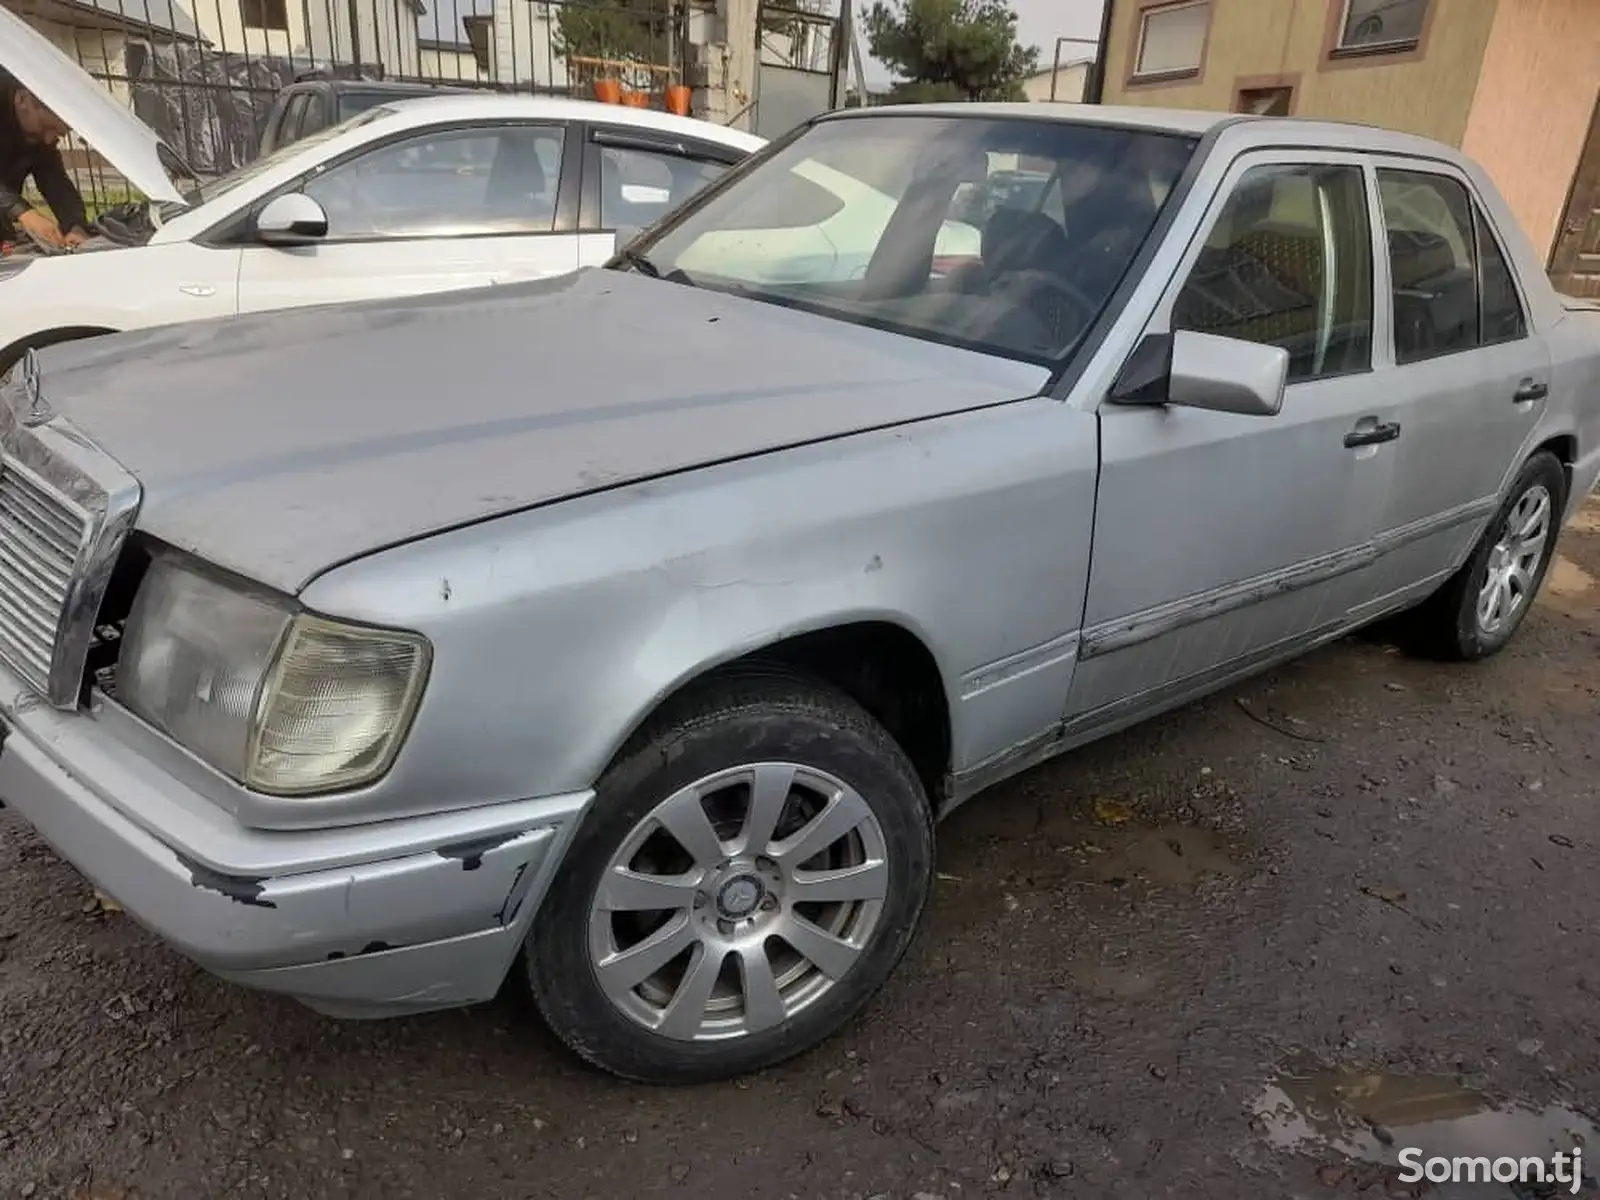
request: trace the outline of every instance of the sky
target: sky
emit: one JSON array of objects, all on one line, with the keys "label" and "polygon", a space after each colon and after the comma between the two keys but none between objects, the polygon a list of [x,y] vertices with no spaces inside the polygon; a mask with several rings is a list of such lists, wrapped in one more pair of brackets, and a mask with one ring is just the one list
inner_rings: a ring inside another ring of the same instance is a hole
[{"label": "sky", "polygon": [[[1039,48],[1041,65],[1048,65],[1053,59],[1056,37],[1075,37],[1098,39],[1102,6],[1101,0],[1012,0],[1019,17],[1019,39],[1025,44],[1031,43]],[[1093,46],[1065,42],[1062,46],[1062,61],[1093,56]]]},{"label": "sky", "polygon": [[[1041,68],[1048,68],[1054,59],[1056,37],[1098,38],[1103,0],[1011,0],[1019,19],[1019,41],[1038,47]],[[863,65],[869,86],[887,82],[890,74],[880,65],[867,57]],[[1061,48],[1063,62],[1092,56],[1093,46],[1065,42]],[[868,0],[857,0],[858,11]],[[866,53],[864,38],[861,50]]]},{"label": "sky", "polygon": [[[1038,47],[1041,68],[1052,64],[1056,37],[1098,38],[1103,0],[1011,0],[1019,18],[1019,40]],[[465,36],[459,26],[459,17],[468,13],[492,11],[492,0],[427,0],[428,14],[421,20],[421,35],[425,38],[452,37],[458,39]],[[889,82],[889,72],[868,57],[863,66],[870,86]],[[1062,45],[1062,61],[1091,56],[1092,46],[1067,43]],[[871,0],[855,0],[857,12],[863,10]],[[832,11],[838,13],[837,0],[833,0]],[[864,37],[861,50],[866,53]]]}]

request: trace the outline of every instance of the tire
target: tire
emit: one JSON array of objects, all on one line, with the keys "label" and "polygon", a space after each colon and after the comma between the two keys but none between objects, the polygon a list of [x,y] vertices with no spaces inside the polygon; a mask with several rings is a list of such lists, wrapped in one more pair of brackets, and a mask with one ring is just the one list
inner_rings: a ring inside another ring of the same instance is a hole
[{"label": "tire", "polygon": [[[933,878],[932,812],[925,791],[903,750],[880,724],[845,694],[810,678],[781,674],[723,680],[696,688],[667,705],[639,731],[601,778],[593,801],[531,926],[522,954],[530,999],[553,1032],[582,1059],[615,1075],[645,1083],[686,1084],[731,1078],[777,1064],[822,1042],[851,1020],[883,986],[913,942]],[[625,956],[649,952],[653,945],[683,951],[635,986]],[[834,893],[850,898],[824,903],[803,898]],[[643,878],[652,890],[634,892]]]},{"label": "tire", "polygon": [[[1441,589],[1415,611],[1408,622],[1411,648],[1426,656],[1455,661],[1477,661],[1494,655],[1510,641],[1532,606],[1554,556],[1566,499],[1567,483],[1564,467],[1551,452],[1541,451],[1528,458],[1465,564]],[[1524,524],[1529,504],[1537,504],[1541,495],[1546,508],[1545,533],[1536,559],[1520,574],[1521,584],[1515,591],[1515,603],[1507,617],[1487,623],[1479,605],[1492,574],[1501,574],[1509,536],[1518,534],[1512,523]]]}]

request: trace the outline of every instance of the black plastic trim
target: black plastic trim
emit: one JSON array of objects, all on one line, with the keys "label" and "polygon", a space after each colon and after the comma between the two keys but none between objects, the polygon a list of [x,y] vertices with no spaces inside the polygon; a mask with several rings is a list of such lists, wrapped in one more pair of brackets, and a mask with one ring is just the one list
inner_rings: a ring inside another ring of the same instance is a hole
[{"label": "black plastic trim", "polygon": [[1108,398],[1113,403],[1132,406],[1148,406],[1165,405],[1168,400],[1174,341],[1172,333],[1149,333],[1143,337],[1125,363],[1112,386]]}]

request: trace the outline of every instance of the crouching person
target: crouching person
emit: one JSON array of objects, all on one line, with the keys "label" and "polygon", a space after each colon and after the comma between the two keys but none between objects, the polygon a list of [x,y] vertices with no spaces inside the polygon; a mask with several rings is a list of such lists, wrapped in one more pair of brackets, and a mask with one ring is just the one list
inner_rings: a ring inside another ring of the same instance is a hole
[{"label": "crouching person", "polygon": [[[50,246],[66,248],[88,241],[86,210],[80,193],[67,172],[57,144],[69,130],[65,123],[13,78],[0,71],[0,240],[14,240],[24,233]],[[30,176],[54,217],[30,206],[21,193]]]}]

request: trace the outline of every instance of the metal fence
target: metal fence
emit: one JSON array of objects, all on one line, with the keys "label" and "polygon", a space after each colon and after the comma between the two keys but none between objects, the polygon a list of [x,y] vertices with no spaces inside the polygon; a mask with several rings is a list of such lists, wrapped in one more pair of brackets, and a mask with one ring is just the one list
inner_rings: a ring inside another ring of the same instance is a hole
[{"label": "metal fence", "polygon": [[[684,81],[688,24],[697,10],[686,0],[6,0],[164,138],[203,177],[219,175],[250,162],[257,153],[266,119],[281,88],[302,78],[333,77],[543,94],[592,96],[596,79],[617,80],[626,101],[661,108],[666,87]],[[128,198],[127,185],[87,148],[73,142],[67,154],[90,205],[99,208]]]},{"label": "metal fence", "polygon": [[791,3],[762,3],[758,19],[759,50],[752,127],[758,135],[769,138],[780,136],[797,124],[831,107],[838,70],[839,21],[833,16]]}]

